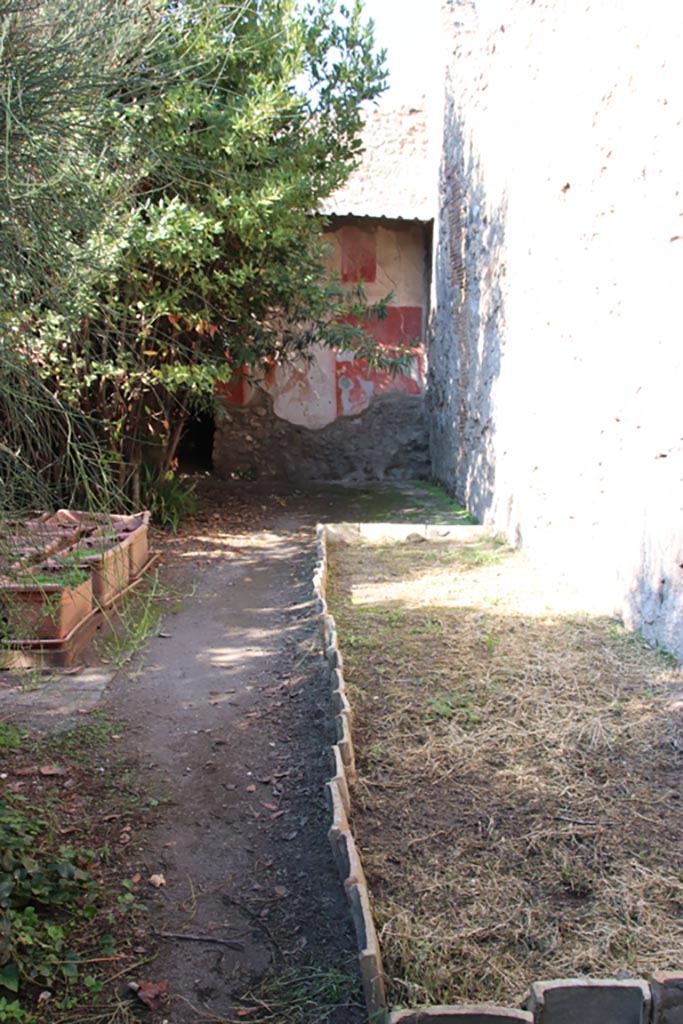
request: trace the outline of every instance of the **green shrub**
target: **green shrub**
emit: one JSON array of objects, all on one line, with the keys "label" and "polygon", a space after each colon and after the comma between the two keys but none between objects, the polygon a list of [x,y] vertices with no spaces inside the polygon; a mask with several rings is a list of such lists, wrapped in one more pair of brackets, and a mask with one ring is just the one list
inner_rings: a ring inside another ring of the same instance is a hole
[{"label": "green shrub", "polygon": [[171,472],[155,483],[147,493],[146,503],[151,512],[154,522],[161,528],[176,532],[182,520],[197,514],[199,507],[199,503],[195,491],[195,485],[190,483]]}]

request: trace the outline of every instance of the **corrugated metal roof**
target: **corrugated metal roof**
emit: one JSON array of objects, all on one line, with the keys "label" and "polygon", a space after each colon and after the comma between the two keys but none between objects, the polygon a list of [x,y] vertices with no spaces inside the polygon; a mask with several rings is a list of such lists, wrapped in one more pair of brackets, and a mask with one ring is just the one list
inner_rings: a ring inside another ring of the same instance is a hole
[{"label": "corrugated metal roof", "polygon": [[364,149],[360,164],[352,173],[347,183],[322,204],[320,212],[330,215],[349,215],[425,221],[431,220],[435,215],[438,182],[437,169],[438,154],[430,137],[428,111],[423,107],[414,106],[385,109],[380,105],[367,112],[362,138]]}]

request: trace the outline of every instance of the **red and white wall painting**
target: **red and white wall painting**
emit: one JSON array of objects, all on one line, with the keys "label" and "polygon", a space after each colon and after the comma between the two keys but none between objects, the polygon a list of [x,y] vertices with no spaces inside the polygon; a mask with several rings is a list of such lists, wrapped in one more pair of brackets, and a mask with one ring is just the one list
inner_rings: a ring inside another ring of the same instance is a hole
[{"label": "red and white wall painting", "polygon": [[[354,416],[364,411],[375,397],[388,391],[416,395],[423,393],[425,380],[424,343],[429,294],[430,226],[421,222],[345,217],[332,219],[324,237],[329,244],[328,268],[350,286],[362,280],[368,302],[373,303],[391,294],[386,318],[372,321],[371,332],[378,342],[389,348],[410,346],[412,354],[410,369],[404,374],[396,375],[369,368],[365,360],[354,360],[350,353],[316,346],[311,363],[302,361],[272,368],[259,384],[271,397],[275,414],[283,420],[311,429],[320,429],[342,416]],[[252,386],[245,379],[237,379],[220,392],[230,404],[247,405],[252,393]]]}]

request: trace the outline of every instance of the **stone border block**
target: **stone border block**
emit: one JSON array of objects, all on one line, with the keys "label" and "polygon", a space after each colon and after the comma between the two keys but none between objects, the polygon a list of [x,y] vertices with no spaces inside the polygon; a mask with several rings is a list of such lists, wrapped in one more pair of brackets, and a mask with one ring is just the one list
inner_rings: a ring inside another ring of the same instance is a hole
[{"label": "stone border block", "polygon": [[522,1022],[533,1024],[533,1015],[527,1011],[487,1004],[464,1004],[456,1006],[445,1005],[426,1008],[419,1010],[404,1010],[395,1012],[390,1015],[388,1024],[518,1024]]},{"label": "stone border block", "polygon": [[461,543],[476,543],[492,535],[489,527],[476,525],[446,525],[433,525],[427,524],[425,528],[425,537],[431,542],[440,542],[457,540]]},{"label": "stone border block", "polygon": [[359,965],[365,1002],[370,1024],[385,1024],[387,1010],[383,968],[379,956],[379,949],[376,956],[369,952],[362,953],[359,957]]},{"label": "stone border block", "polygon": [[338,715],[345,714],[351,726],[353,718],[351,706],[347,695],[345,689],[337,688],[332,690],[332,698],[334,709]]},{"label": "stone border block", "polygon": [[366,1006],[370,1018],[386,1011],[386,999],[383,970],[377,937],[372,916],[366,884],[352,883],[350,877],[346,887],[348,901],[355,926],[358,945],[360,951],[359,962]]},{"label": "stone border block", "polygon": [[326,794],[329,808],[332,818],[332,824],[331,828],[341,832],[349,831],[349,824],[348,819],[342,798],[336,780],[332,779],[326,785]]},{"label": "stone border block", "polygon": [[352,838],[349,830],[339,832],[333,828],[328,833],[328,839],[332,848],[333,857],[342,885],[348,881],[350,868],[350,862],[349,843]]},{"label": "stone border block", "polygon": [[332,636],[335,631],[335,625],[334,618],[328,614],[323,614],[318,619],[322,643],[325,650],[330,646]]},{"label": "stone border block", "polygon": [[[365,924],[363,934],[366,936],[374,931],[374,922],[370,912],[369,892],[360,856],[352,834],[350,831],[348,845],[349,873],[345,883],[347,894],[350,886],[357,885],[363,897],[363,905],[367,920]],[[366,947],[359,943],[361,951]]]},{"label": "stone border block", "polygon": [[348,716],[342,713],[338,715],[335,721],[338,739],[337,745],[339,748],[346,774],[348,784],[352,786],[357,782],[357,775],[355,761],[355,753],[351,736],[350,724]]},{"label": "stone border block", "polygon": [[650,982],[652,1005],[651,1018],[652,1024],[683,1024],[683,972],[656,971],[653,975]]},{"label": "stone border block", "polygon": [[537,982],[531,985],[526,1007],[533,1015],[535,1024],[624,1024],[648,1024],[650,1009],[650,990],[648,984],[641,979],[616,980],[606,979],[579,978]]},{"label": "stone border block", "polygon": [[356,543],[360,536],[360,524],[345,522],[346,523],[325,524],[323,527],[325,538],[326,548],[338,544],[343,544]]},{"label": "stone border block", "polygon": [[330,679],[333,690],[337,689],[346,692],[346,684],[343,673],[340,669],[333,669],[330,674]]},{"label": "stone border block", "polygon": [[335,632],[332,640],[325,653],[330,672],[336,669],[338,669],[343,672],[343,660],[340,652],[336,644],[336,632]]},{"label": "stone border block", "polygon": [[336,778],[326,784],[326,795],[332,816],[332,824],[328,832],[328,839],[330,843],[334,860],[342,883],[348,880],[351,868],[351,857],[349,846],[351,839],[348,820],[341,793]]},{"label": "stone border block", "polygon": [[321,599],[325,599],[326,595],[325,581],[322,572],[316,570],[313,577],[313,584],[315,595]]},{"label": "stone border block", "polygon": [[351,809],[351,803],[349,789],[346,776],[346,771],[338,744],[335,744],[331,749],[334,775],[330,781],[336,782],[346,814],[350,817]]},{"label": "stone border block", "polygon": [[361,539],[369,543],[379,543],[387,541],[405,541],[411,538],[427,540],[435,542],[457,540],[469,543],[475,543],[491,535],[491,531],[487,526],[460,524],[395,523],[360,523],[344,522],[327,525],[323,527],[327,544],[355,544]]}]

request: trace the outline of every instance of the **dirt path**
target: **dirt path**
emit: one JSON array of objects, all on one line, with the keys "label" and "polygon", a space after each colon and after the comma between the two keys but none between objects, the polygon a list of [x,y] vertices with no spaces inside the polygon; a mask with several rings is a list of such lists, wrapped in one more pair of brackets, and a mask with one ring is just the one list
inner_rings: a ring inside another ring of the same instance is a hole
[{"label": "dirt path", "polygon": [[[91,651],[84,671],[30,684],[7,673],[0,682],[0,720],[27,727],[27,735],[52,734],[82,723],[99,707],[109,712],[122,765],[135,766],[121,785],[138,801],[139,778],[154,809],[149,813],[126,812],[125,836],[113,824],[115,882],[131,886],[126,896],[147,907],[125,949],[141,961],[132,974],[119,972],[115,1020],[129,1021],[136,1004],[127,982],[167,983],[169,996],[145,1018],[152,1024],[240,1024],[358,1024],[365,1019],[358,978],[355,936],[326,838],[329,822],[324,797],[335,720],[319,648],[312,597],[315,522],[451,516],[451,501],[420,488],[325,488],[306,493],[272,494],[254,485],[224,485],[206,477],[200,481],[204,512],[177,537],[156,537],[164,612],[162,623],[144,652],[124,670],[115,671],[116,652]],[[107,762],[93,752],[91,788],[95,797]],[[139,620],[138,606],[129,606],[133,624]],[[16,786],[24,786],[21,761]]]},{"label": "dirt path", "polygon": [[[255,508],[270,521],[270,528],[247,534],[223,533],[220,514],[214,514],[207,529],[172,545],[161,574],[181,591],[195,588],[175,614],[167,615],[136,671],[118,674],[108,692],[111,712],[130,723],[129,741],[140,760],[150,793],[160,801],[152,831],[140,838],[140,875],[163,874],[166,884],[151,892],[153,930],[161,940],[161,953],[150,969],[150,981],[168,980],[169,1000],[158,1017],[173,1024],[236,1019],[235,1001],[268,971],[296,973],[297,966],[312,963],[324,970],[352,964],[355,939],[326,840],[327,821],[323,787],[328,774],[328,749],[333,718],[317,645],[310,581],[314,559],[313,526],[316,515],[270,503]],[[320,1016],[321,1021],[350,1024],[364,1019],[360,1009],[347,1004]]]}]

